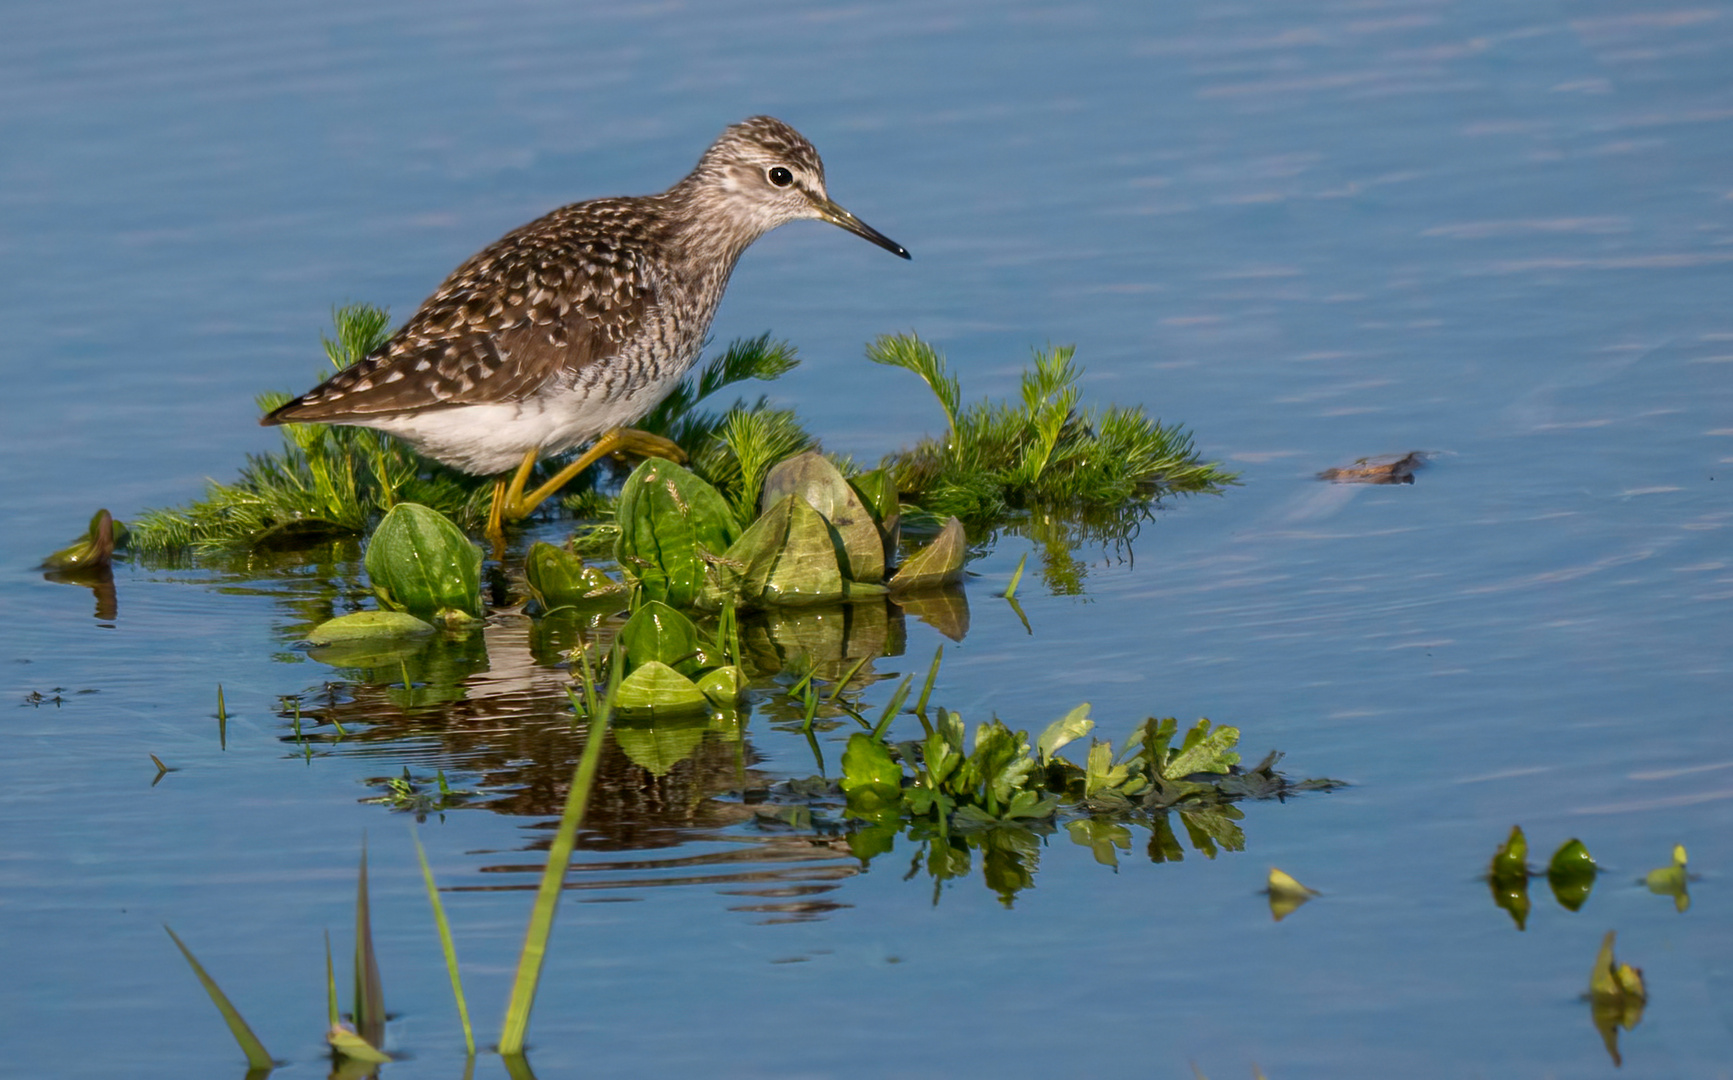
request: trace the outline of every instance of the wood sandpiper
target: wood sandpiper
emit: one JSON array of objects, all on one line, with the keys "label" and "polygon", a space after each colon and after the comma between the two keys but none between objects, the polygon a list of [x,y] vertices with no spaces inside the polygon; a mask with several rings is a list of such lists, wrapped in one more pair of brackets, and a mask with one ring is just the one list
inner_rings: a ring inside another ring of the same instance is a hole
[{"label": "wood sandpiper", "polygon": [[[596,199],[565,206],[513,231],[464,262],[387,342],[360,361],[262,418],[263,425],[314,422],[372,427],[400,437],[427,457],[473,475],[497,475],[486,534],[501,553],[504,522],[520,519],[602,456],[623,450],[682,460],[684,455],[669,440],[629,428],[668,395],[697,358],[733,268],[746,247],[770,230],[798,218],[829,221],[908,260],[908,251],[830,200],[820,156],[808,140],[780,120],[759,115],[727,128],[684,179],[658,195]],[[540,487],[523,491],[537,461],[593,439],[589,448]]]}]

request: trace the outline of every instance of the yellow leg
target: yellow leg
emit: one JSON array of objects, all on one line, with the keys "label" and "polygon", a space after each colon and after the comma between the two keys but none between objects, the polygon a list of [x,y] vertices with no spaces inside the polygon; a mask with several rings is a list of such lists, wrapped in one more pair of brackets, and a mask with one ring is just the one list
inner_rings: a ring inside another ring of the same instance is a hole
[{"label": "yellow leg", "polygon": [[610,454],[629,452],[644,456],[661,457],[682,464],[687,456],[676,444],[666,438],[630,428],[616,428],[600,436],[580,457],[563,468],[553,477],[526,495],[523,491],[536,459],[536,451],[529,452],[520,466],[497,509],[503,521],[514,521],[523,518],[595,462]]}]

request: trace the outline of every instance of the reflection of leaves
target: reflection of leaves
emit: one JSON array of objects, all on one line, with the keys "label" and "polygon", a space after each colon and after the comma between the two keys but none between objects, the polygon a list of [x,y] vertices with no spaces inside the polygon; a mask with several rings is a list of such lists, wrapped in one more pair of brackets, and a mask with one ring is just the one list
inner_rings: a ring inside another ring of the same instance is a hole
[{"label": "reflection of leaves", "polygon": [[1516,924],[1519,931],[1526,930],[1526,921],[1531,909],[1527,877],[1506,879],[1488,879],[1495,905],[1508,912]]},{"label": "reflection of leaves", "polygon": [[1217,843],[1225,851],[1244,851],[1245,835],[1237,822],[1243,819],[1243,812],[1230,805],[1177,810],[1178,814],[1195,849],[1212,860],[1217,856]]},{"label": "reflection of leaves", "polygon": [[659,716],[649,720],[616,716],[610,729],[616,742],[629,759],[657,777],[663,776],[696,751],[703,741],[708,728],[708,717],[701,711],[690,711],[682,715]]},{"label": "reflection of leaves", "polygon": [[1640,969],[1617,962],[1614,953],[1615,931],[1607,931],[1591,971],[1589,991],[1592,1021],[1599,1032],[1615,1065],[1622,1065],[1618,1044],[1618,1029],[1632,1030],[1640,1022],[1646,1002],[1646,986]]},{"label": "reflection of leaves", "polygon": [[1118,864],[1117,851],[1130,851],[1132,834],[1128,827],[1106,819],[1086,818],[1068,823],[1067,830],[1074,843],[1091,848],[1095,860],[1100,864],[1117,868]]}]

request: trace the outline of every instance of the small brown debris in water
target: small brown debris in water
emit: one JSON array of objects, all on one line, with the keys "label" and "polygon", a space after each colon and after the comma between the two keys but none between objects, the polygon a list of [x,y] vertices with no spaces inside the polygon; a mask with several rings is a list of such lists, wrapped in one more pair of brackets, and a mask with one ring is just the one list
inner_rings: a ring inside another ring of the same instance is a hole
[{"label": "small brown debris in water", "polygon": [[1317,479],[1339,483],[1396,484],[1413,484],[1415,472],[1425,464],[1428,458],[1427,453],[1417,451],[1398,456],[1359,459],[1351,465],[1343,468],[1331,468],[1317,474]]}]

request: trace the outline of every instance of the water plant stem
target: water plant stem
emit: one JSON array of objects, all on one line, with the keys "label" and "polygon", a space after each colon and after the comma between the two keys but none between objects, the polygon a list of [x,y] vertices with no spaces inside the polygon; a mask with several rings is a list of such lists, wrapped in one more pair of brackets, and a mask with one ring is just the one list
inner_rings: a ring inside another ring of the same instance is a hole
[{"label": "water plant stem", "polygon": [[473,1034],[460,974],[452,933],[423,847],[416,832],[412,828],[411,832],[438,932],[452,988],[464,1035],[468,1055],[473,1058],[475,1051]]},{"label": "water plant stem", "polygon": [[248,1061],[249,1069],[269,1071],[274,1068],[275,1063],[260,1041],[234,1006],[174,931],[164,923],[165,929],[193,970],[202,985],[221,1014]]},{"label": "water plant stem", "polygon": [[614,650],[608,693],[603,705],[591,718],[590,730],[581,759],[574,771],[565,806],[544,867],[519,960],[498,1051],[508,1061],[523,1054],[524,1042],[561,890],[598,767],[609,724],[615,694],[623,669],[623,652]]}]

